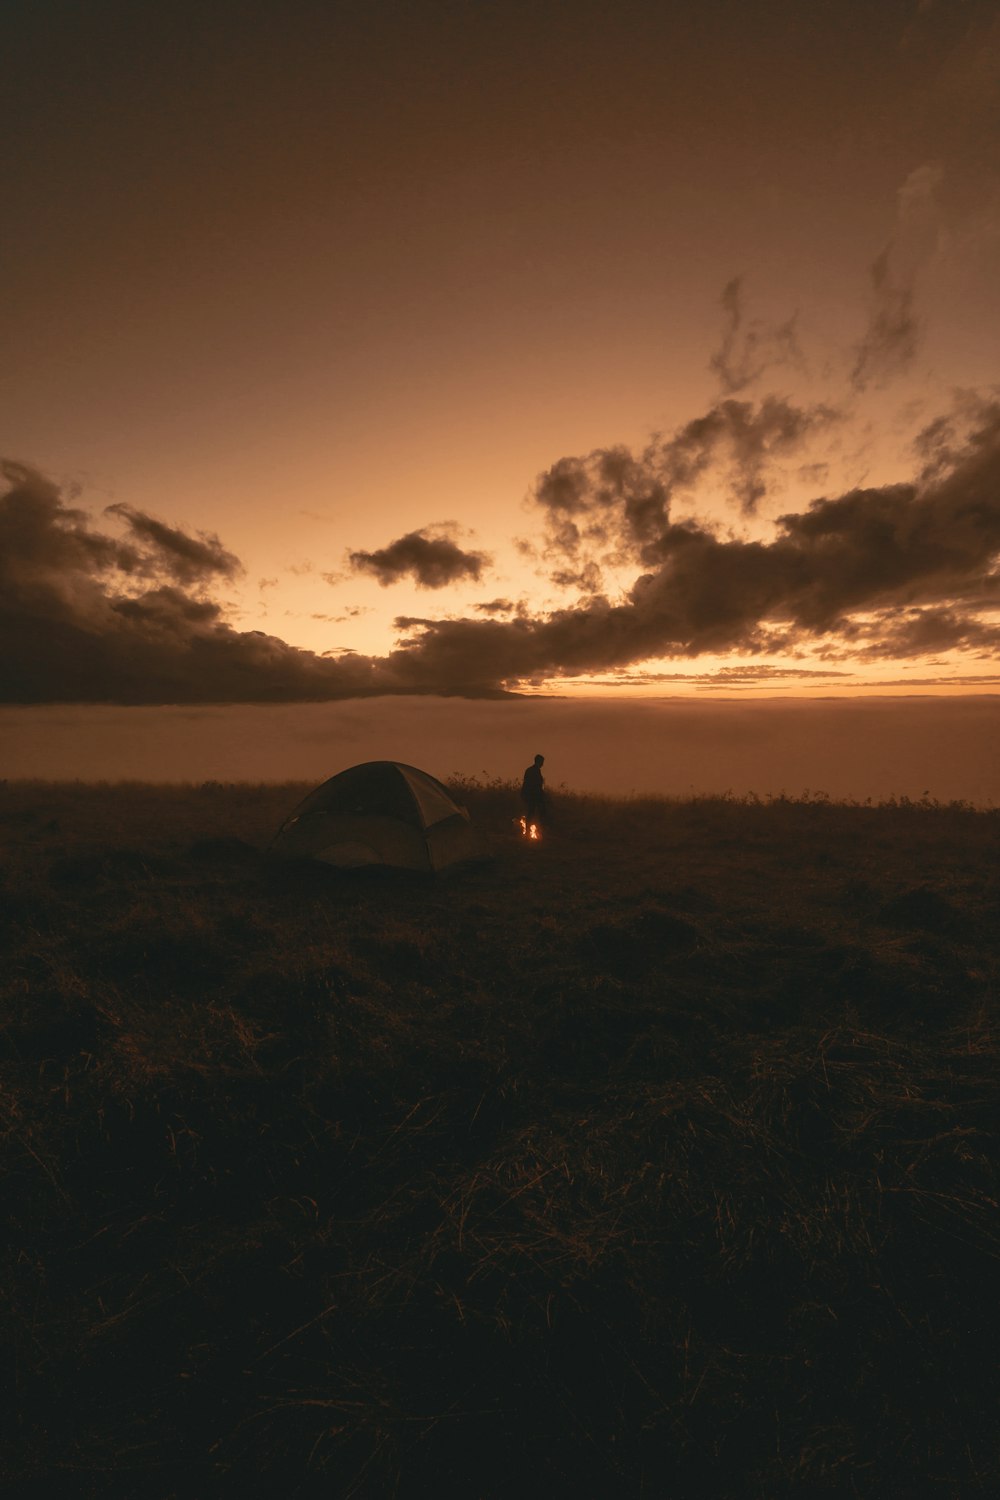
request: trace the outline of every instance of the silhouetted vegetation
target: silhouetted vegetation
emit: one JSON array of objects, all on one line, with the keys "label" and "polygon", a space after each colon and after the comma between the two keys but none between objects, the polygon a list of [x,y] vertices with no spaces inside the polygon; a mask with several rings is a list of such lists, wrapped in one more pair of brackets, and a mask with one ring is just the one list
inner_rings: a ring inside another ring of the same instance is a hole
[{"label": "silhouetted vegetation", "polygon": [[459,782],[457,792],[494,838],[495,864],[446,879],[273,866],[262,851],[305,787],[0,787],[3,1104],[7,1398],[3,1493],[188,1499],[214,1496],[710,1497],[989,1495],[1000,1488],[996,1364],[998,1313],[998,813],[937,804],[833,805],[823,799],[616,801],[555,795],[552,831],[539,846],[514,837],[518,787]]}]

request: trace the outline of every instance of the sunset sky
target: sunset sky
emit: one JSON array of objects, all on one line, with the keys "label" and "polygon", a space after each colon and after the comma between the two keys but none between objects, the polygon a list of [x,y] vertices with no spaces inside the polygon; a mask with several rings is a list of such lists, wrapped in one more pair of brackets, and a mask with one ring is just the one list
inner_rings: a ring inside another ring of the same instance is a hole
[{"label": "sunset sky", "polygon": [[1000,6],[983,0],[701,1],[696,5],[579,0],[114,4],[38,1],[5,8],[0,456],[0,697],[6,704],[288,702],[398,693],[728,694],[965,693],[1000,690]]}]

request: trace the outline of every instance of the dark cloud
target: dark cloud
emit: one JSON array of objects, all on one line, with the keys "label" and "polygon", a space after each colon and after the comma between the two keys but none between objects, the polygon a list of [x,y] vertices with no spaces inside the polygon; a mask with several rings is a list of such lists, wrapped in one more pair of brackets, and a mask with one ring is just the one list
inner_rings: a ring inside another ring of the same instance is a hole
[{"label": "dark cloud", "polygon": [[724,391],[728,396],[744,389],[771,368],[791,363],[802,369],[804,361],[797,339],[797,315],[793,316],[781,325],[770,325],[759,318],[746,322],[743,306],[742,278],[738,276],[728,282],[721,295],[720,301],[726,316],[726,326],[721,346],[710,358],[709,367],[717,376]]},{"label": "dark cloud", "polygon": [[796,477],[800,483],[807,484],[811,486],[818,486],[825,483],[830,471],[830,464],[824,461],[818,461],[800,465],[796,470]]},{"label": "dark cloud", "polygon": [[89,531],[86,512],[63,505],[60,489],[31,467],[10,461],[0,462],[0,472],[9,485],[0,516],[0,566],[4,571],[4,584],[27,590],[48,575],[64,576],[68,581],[78,574],[84,578],[116,569],[127,574],[146,572],[141,551],[128,543]]},{"label": "dark cloud", "polygon": [[650,451],[637,459],[626,447],[596,450],[585,457],[564,457],[538,478],[533,498],[545,513],[548,536],[547,557],[560,559],[553,581],[565,586],[578,586],[589,591],[594,580],[585,576],[591,559],[586,552],[596,548],[603,560],[613,562],[633,557],[642,544],[658,535],[666,521],[670,500],[669,484],[657,472]]},{"label": "dark cloud", "polygon": [[504,614],[511,613],[516,607],[512,601],[498,598],[490,601],[476,603],[472,606],[477,612],[487,614]]},{"label": "dark cloud", "polygon": [[156,561],[160,569],[181,584],[189,586],[216,575],[233,578],[243,571],[239,559],[224,549],[217,535],[201,532],[195,538],[180,529],[168,525],[123,503],[107,506],[105,513],[115,515],[124,520],[133,536]]},{"label": "dark cloud", "polygon": [[914,360],[918,345],[919,326],[914,310],[914,288],[912,284],[895,280],[891,271],[888,250],[883,250],[871,266],[872,304],[868,325],[855,350],[855,361],[850,375],[851,384],[855,391],[862,392],[873,384],[880,386],[907,370]]},{"label": "dark cloud", "polygon": [[559,588],[576,589],[585,597],[597,597],[604,591],[603,575],[597,564],[591,560],[575,568],[556,568],[550,574],[550,581]]},{"label": "dark cloud", "polygon": [[871,300],[868,324],[855,349],[850,381],[854,391],[861,392],[872,386],[882,386],[911,367],[917,353],[921,329],[915,308],[916,280],[921,267],[932,254],[937,242],[936,193],[943,177],[940,164],[928,161],[912,171],[897,192],[896,223],[893,235],[870,267]]},{"label": "dark cloud", "polygon": [[912,447],[921,464],[919,478],[926,482],[940,477],[960,463],[967,450],[984,441],[988,444],[990,439],[991,419],[1000,387],[995,387],[992,396],[985,396],[978,391],[961,389],[953,393],[951,409],[927,422],[913,440]]},{"label": "dark cloud", "polygon": [[461,618],[453,615],[444,617],[438,616],[432,617],[401,615],[393,618],[393,628],[398,632],[406,633],[416,629],[435,628],[447,620],[452,620]]},{"label": "dark cloud", "polygon": [[347,556],[353,571],[371,573],[384,588],[410,575],[419,588],[438,589],[465,578],[478,582],[490,559],[482,553],[462,550],[448,535],[433,535],[425,529],[409,533],[374,552],[353,551]]},{"label": "dark cloud", "polygon": [[162,586],[137,596],[127,596],[109,599],[108,603],[111,610],[122,619],[146,627],[167,633],[186,635],[192,626],[214,625],[220,620],[221,611],[218,605],[209,600],[194,598],[174,586]]},{"label": "dark cloud", "polygon": [[720,458],[729,464],[728,477],[731,493],[745,512],[752,512],[769,491],[768,469],[799,452],[809,439],[843,419],[841,412],[823,403],[808,407],[798,406],[780,396],[770,395],[757,402],[726,400],[711,409],[706,415],[684,426],[661,446],[656,458],[672,490],[687,487],[707,472]]},{"label": "dark cloud", "polygon": [[709,476],[727,491],[745,513],[753,512],[768,492],[774,468],[801,450],[811,438],[841,420],[840,412],[824,404],[803,408],[773,394],[758,402],[723,400],[667,437],[656,437],[638,457],[624,446],[595,450],[584,457],[564,457],[538,478],[533,498],[546,515],[549,560],[559,559],[552,581],[593,593],[601,587],[596,565],[656,562],[675,498],[690,494]]},{"label": "dark cloud", "polygon": [[1000,647],[1000,625],[945,606],[931,606],[890,613],[883,612],[874,620],[859,626],[849,626],[843,633],[854,649],[854,654],[869,659],[899,659],[956,650],[995,658]]}]

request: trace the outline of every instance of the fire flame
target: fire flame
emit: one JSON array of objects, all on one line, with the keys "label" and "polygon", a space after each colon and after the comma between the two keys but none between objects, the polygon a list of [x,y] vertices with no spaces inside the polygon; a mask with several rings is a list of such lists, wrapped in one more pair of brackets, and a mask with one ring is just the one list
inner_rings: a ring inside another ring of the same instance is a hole
[{"label": "fire flame", "polygon": [[541,830],[540,825],[533,821],[529,823],[527,819],[522,816],[519,821],[522,835],[530,840],[538,841],[541,837]]}]

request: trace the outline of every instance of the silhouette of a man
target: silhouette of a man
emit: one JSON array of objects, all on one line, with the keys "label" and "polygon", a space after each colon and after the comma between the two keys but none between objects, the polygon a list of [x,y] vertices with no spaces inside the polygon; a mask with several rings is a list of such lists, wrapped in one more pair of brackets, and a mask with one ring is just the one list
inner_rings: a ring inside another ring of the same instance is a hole
[{"label": "silhouette of a man", "polygon": [[536,754],[532,765],[525,770],[522,781],[521,796],[528,821],[541,825],[546,821],[546,801],[542,771],[545,756]]}]

